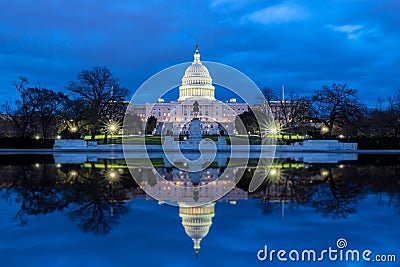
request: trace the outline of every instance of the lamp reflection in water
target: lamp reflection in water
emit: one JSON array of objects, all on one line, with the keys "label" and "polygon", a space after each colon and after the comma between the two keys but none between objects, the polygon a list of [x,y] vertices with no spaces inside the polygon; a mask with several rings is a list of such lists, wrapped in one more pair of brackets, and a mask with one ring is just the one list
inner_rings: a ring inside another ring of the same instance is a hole
[{"label": "lamp reflection in water", "polygon": [[112,169],[108,169],[106,170],[105,170],[103,175],[104,175],[105,180],[110,184],[116,184],[120,182],[121,180],[121,175],[120,177],[121,170]]}]

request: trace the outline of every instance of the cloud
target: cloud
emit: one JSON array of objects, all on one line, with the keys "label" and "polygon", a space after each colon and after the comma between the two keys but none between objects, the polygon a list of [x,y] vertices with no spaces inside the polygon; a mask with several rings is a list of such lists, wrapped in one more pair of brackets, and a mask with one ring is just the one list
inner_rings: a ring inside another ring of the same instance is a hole
[{"label": "cloud", "polygon": [[400,56],[398,45],[400,41],[398,7],[393,0],[369,1],[354,1],[350,4],[338,4],[338,0],[317,1],[295,0],[276,0],[272,1],[258,0],[245,1],[235,0],[211,0],[204,6],[195,1],[168,1],[150,0],[138,3],[124,0],[107,1],[103,0],[80,1],[16,0],[0,2],[0,107],[3,102],[1,99],[15,98],[15,88],[11,85],[17,75],[25,75],[31,81],[55,90],[60,90],[82,70],[97,65],[104,65],[110,68],[126,87],[133,91],[145,80],[165,67],[192,60],[194,45],[199,44],[203,61],[215,61],[230,65],[242,71],[261,87],[266,86],[277,89],[284,83],[287,90],[306,94],[329,82],[347,83],[360,90],[360,97],[366,100],[393,94],[400,83]]},{"label": "cloud", "polygon": [[339,26],[327,25],[327,28],[329,28],[339,32],[346,33],[348,38],[351,39],[357,39],[362,33],[361,29],[364,27],[361,25],[345,25]]},{"label": "cloud", "polygon": [[218,8],[222,6],[233,5],[242,5],[244,4],[243,1],[239,0],[214,0],[210,2],[210,7],[213,8]]},{"label": "cloud", "polygon": [[263,24],[279,23],[283,23],[302,20],[308,17],[308,13],[300,6],[292,3],[286,2],[281,4],[265,8],[257,11],[245,17],[245,21],[246,20]]}]

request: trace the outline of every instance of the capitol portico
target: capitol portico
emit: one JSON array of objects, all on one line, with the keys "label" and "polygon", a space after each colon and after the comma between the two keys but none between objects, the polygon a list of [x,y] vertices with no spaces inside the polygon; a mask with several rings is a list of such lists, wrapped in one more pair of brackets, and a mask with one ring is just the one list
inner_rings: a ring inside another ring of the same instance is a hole
[{"label": "capitol portico", "polygon": [[199,117],[201,121],[201,133],[204,135],[215,135],[223,131],[230,134],[235,134],[235,120],[237,115],[249,110],[248,104],[244,103],[239,103],[232,97],[229,102],[224,102],[220,101],[215,98],[215,88],[212,83],[212,79],[208,69],[200,60],[200,55],[197,45],[194,55],[194,59],[190,66],[188,66],[182,78],[182,82],[179,88],[179,97],[176,101],[166,102],[160,98],[157,103],[135,104],[131,107],[131,112],[136,115],[144,122],[152,115],[157,119],[157,125],[154,134],[159,134],[163,131],[164,133],[169,132],[176,135],[186,135],[190,133],[190,121],[193,117],[193,105],[196,100],[199,104]]}]

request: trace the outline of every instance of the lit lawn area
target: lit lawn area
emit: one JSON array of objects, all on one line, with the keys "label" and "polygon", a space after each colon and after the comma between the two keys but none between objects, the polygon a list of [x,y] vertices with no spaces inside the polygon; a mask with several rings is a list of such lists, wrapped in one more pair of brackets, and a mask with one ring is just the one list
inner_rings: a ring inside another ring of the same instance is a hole
[{"label": "lit lawn area", "polygon": [[[95,140],[103,140],[105,136],[106,135],[96,135],[95,138]],[[122,135],[107,135],[107,138],[122,138]],[[84,135],[84,140],[89,141],[87,140],[91,140],[91,136],[90,135],[86,135],[85,137]]]},{"label": "lit lawn area", "polygon": [[[138,168],[141,167],[164,167],[165,165],[164,160],[161,158],[151,158],[149,163],[149,159],[138,159],[130,160],[129,162],[131,167],[137,166]],[[107,162],[107,165],[103,162],[89,163],[85,163],[84,162],[83,167],[87,168],[106,169],[124,169],[128,168],[128,167],[125,161],[119,161],[121,162],[116,161],[118,162]]]},{"label": "lit lawn area", "polygon": [[[124,141],[128,144],[136,145],[143,144],[145,139],[146,145],[161,145],[162,140],[160,136],[128,136],[124,137]],[[248,143],[251,145],[261,145],[261,137],[253,135],[255,136],[226,136],[227,144],[231,144],[231,139],[234,144],[240,145],[244,145]],[[291,135],[293,136],[285,135],[277,135],[274,137],[278,140],[303,140],[305,136],[297,135]],[[107,144],[122,144],[122,135],[111,135],[107,137]],[[104,135],[96,135],[95,139],[97,140],[99,144],[103,144],[104,140]],[[208,138],[214,141],[218,141],[218,136],[203,136],[203,139]],[[86,140],[90,140],[92,136],[85,136],[84,139]],[[185,140],[183,136],[179,138],[180,142]],[[185,138],[188,139],[188,137]]]},{"label": "lit lawn area", "polygon": [[[130,137],[125,137],[124,140],[125,144],[133,144],[131,145],[139,144],[143,144],[144,140],[147,146],[148,145],[161,145],[161,136],[145,136],[147,137],[139,136],[128,136]],[[122,140],[120,138],[120,144]]]},{"label": "lit lawn area", "polygon": [[227,142],[228,144],[243,145],[249,144],[252,145],[260,145],[261,143],[261,138],[258,136],[248,136],[250,137],[244,136],[228,136],[227,138]]},{"label": "lit lawn area", "polygon": [[[283,163],[275,160],[271,162],[272,161],[266,160],[268,161],[261,161],[261,163],[259,163],[259,159],[255,158],[251,158],[246,161],[247,160],[235,158],[231,158],[230,160],[229,158],[229,166],[232,167],[257,167],[255,166],[262,167],[267,167],[273,169],[296,169],[303,168],[305,167],[304,163],[295,163],[297,162],[289,163]],[[243,164],[246,163],[247,162],[247,164]],[[260,164],[260,166],[257,165]]]},{"label": "lit lawn area", "polygon": [[279,139],[294,140],[303,140],[304,138],[304,136],[300,135],[278,135],[274,138]]},{"label": "lit lawn area", "polygon": [[[145,141],[147,145],[161,145],[161,136],[145,136],[147,137],[141,136],[126,136],[125,135],[124,140],[127,144],[137,145],[141,144]],[[111,135],[107,136],[107,143],[110,144],[122,144],[122,135]],[[104,135],[97,135],[96,134],[95,139],[100,144],[104,144]],[[89,140],[91,140],[91,136],[85,136],[84,139],[88,141]]]}]

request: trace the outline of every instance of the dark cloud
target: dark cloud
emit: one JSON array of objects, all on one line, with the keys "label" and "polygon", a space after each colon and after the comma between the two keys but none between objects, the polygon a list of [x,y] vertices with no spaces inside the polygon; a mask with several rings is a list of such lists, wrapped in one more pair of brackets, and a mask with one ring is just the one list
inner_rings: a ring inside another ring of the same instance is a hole
[{"label": "dark cloud", "polygon": [[171,65],[191,60],[195,44],[199,44],[203,59],[228,64],[244,72],[261,87],[268,86],[278,90],[283,83],[288,90],[306,94],[326,83],[336,82],[346,83],[359,90],[360,97],[372,105],[378,96],[393,94],[400,86],[400,56],[398,50],[400,20],[398,16],[400,6],[396,0],[376,1],[352,1],[336,0],[311,2],[307,1],[254,1],[250,2],[217,0],[206,2],[156,1],[136,2],[120,0],[116,1],[55,1],[45,0],[31,1],[18,0],[0,3],[0,98],[15,97],[15,91],[11,84],[17,75],[26,75],[32,81],[61,91],[67,82],[75,78],[78,71],[97,65],[106,65],[118,75],[124,85],[134,90],[145,80],[158,71]]}]

